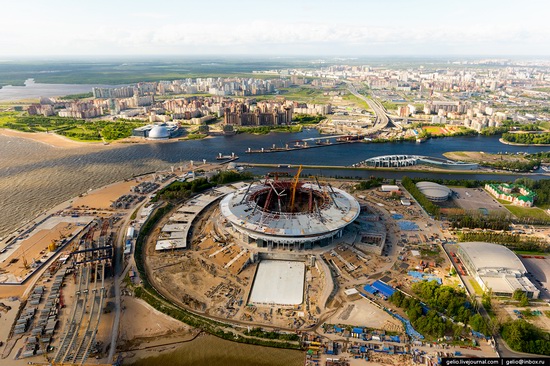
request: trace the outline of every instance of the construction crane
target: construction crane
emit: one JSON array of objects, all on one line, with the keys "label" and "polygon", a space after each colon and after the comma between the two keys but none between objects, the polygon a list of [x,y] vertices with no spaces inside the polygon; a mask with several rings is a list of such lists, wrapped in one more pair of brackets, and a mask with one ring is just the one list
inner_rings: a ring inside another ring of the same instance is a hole
[{"label": "construction crane", "polygon": [[293,180],[291,188],[291,198],[290,207],[292,213],[294,211],[294,207],[296,191],[299,180],[299,177],[302,171],[302,165],[300,165],[296,174]]}]

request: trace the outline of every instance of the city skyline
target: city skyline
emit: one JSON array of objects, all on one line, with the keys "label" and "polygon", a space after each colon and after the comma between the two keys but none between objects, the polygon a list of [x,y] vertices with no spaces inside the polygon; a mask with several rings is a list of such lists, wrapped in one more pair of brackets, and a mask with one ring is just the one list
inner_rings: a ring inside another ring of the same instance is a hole
[{"label": "city skyline", "polygon": [[550,25],[544,20],[550,6],[542,1],[532,1],[521,7],[510,1],[498,1],[443,3],[425,0],[412,3],[400,0],[384,3],[369,1],[360,2],[349,0],[336,4],[325,1],[281,1],[275,6],[249,1],[230,2],[214,1],[207,3],[183,3],[166,0],[151,4],[143,0],[111,2],[100,0],[93,3],[77,3],[64,0],[56,0],[46,3],[31,0],[9,3],[3,7],[10,16],[3,19],[4,26],[0,32],[3,58],[18,56],[62,56],[111,55],[115,56],[194,55],[347,55],[368,56],[419,55],[424,56],[447,55],[519,55],[550,55]]}]

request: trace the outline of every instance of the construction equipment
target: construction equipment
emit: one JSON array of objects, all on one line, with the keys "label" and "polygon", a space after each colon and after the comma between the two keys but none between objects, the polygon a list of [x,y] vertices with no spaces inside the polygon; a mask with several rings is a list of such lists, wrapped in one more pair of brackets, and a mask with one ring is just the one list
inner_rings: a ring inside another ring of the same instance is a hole
[{"label": "construction equipment", "polygon": [[50,244],[49,244],[48,248],[50,252],[55,252],[57,248],[57,241],[54,239],[52,239]]},{"label": "construction equipment", "polygon": [[28,269],[29,267],[27,260],[25,256],[25,249],[23,249],[22,256],[23,264],[25,269]]},{"label": "construction equipment", "polygon": [[291,190],[291,196],[290,209],[292,213],[294,211],[294,207],[296,191],[299,180],[299,177],[302,171],[302,165],[300,165],[296,174],[293,180]]}]

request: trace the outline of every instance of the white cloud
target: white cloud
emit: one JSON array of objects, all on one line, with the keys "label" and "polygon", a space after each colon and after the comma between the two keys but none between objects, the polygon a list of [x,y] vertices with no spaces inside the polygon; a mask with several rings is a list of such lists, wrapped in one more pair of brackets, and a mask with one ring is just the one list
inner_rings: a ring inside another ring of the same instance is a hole
[{"label": "white cloud", "polygon": [[[438,49],[444,49],[461,47],[463,53],[477,49],[492,52],[514,54],[513,43],[522,44],[522,49],[532,53],[550,52],[550,25],[507,25],[481,24],[462,27],[459,21],[444,28],[429,25],[411,26],[379,26],[336,24],[321,24],[312,22],[286,23],[271,21],[255,21],[249,22],[237,21],[233,24],[214,24],[206,22],[186,21],[166,24],[157,21],[130,25],[104,24],[95,28],[88,27],[70,32],[61,32],[59,25],[41,29],[38,42],[36,31],[30,36],[29,31],[2,38],[5,54],[17,53],[22,44],[30,43],[38,50],[52,54],[116,54],[189,53],[195,54],[238,51],[243,52],[254,52],[260,49],[265,53],[273,52],[301,53],[305,51],[323,53],[348,53],[363,47],[370,51],[383,51],[398,54],[400,50],[417,49],[420,53],[430,51],[433,55]],[[155,18],[155,14],[144,13],[143,15]],[[132,14],[139,17],[141,12]]]}]

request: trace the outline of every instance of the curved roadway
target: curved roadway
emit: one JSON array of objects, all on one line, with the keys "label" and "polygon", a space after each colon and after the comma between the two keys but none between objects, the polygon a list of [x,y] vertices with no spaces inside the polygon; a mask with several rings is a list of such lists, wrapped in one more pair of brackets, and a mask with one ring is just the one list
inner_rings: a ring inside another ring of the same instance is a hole
[{"label": "curved roadway", "polygon": [[380,103],[370,98],[365,97],[357,91],[355,87],[352,83],[348,83],[348,90],[355,96],[366,102],[369,106],[376,114],[376,120],[374,126],[370,128],[365,130],[365,134],[372,134],[378,132],[383,129],[387,127],[390,121],[386,111]]}]

